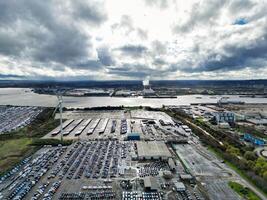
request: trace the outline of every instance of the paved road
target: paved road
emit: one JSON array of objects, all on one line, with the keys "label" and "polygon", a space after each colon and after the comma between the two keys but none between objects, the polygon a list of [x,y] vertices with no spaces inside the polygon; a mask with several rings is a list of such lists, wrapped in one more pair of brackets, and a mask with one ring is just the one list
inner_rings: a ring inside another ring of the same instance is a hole
[{"label": "paved road", "polygon": [[261,153],[262,149],[263,150],[267,151],[267,147],[258,147],[260,148],[256,148],[255,151],[258,156],[263,157],[264,157]]}]

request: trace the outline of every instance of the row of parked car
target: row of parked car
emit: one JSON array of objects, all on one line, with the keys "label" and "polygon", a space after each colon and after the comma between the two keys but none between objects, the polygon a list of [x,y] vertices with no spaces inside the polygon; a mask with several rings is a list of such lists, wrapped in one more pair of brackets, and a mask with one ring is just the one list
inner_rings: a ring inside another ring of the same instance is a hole
[{"label": "row of parked car", "polygon": [[159,171],[168,170],[169,170],[169,166],[168,166],[167,162],[161,161],[155,161],[157,162],[152,162],[144,165],[140,167],[139,168],[138,173],[140,177],[153,176],[157,176],[159,173]]},{"label": "row of parked car", "polygon": [[32,200],[36,200],[40,198],[44,193],[47,187],[49,186],[50,182],[45,182],[47,183],[42,183],[38,188],[33,195],[34,196],[30,199]]},{"label": "row of parked car", "polygon": [[118,153],[119,145],[120,145],[118,141],[111,141],[106,140],[102,141],[98,141],[94,143],[95,147],[95,151],[91,154],[86,170],[86,177],[89,178],[102,178],[115,177],[117,173],[118,169],[118,160],[119,156]]},{"label": "row of parked car", "polygon": [[131,191],[124,191],[122,194],[122,200],[141,200],[139,199],[146,200],[162,200],[163,198],[163,193],[155,192],[147,192]]},{"label": "row of parked car", "polygon": [[3,133],[7,133],[16,129],[21,128],[31,123],[43,110],[42,108],[36,107],[26,107],[6,106],[0,106],[0,134]]},{"label": "row of parked car", "polygon": [[128,130],[127,125],[127,120],[126,119],[122,119],[121,122],[121,128],[120,133],[122,134],[126,134]]},{"label": "row of parked car", "polygon": [[49,189],[47,193],[45,193],[43,199],[41,200],[52,200],[53,197],[60,186],[61,185],[61,181],[58,181],[53,183],[51,188]]},{"label": "row of parked car", "polygon": [[105,178],[116,177],[118,170],[118,163],[120,156],[120,152],[121,144],[116,140],[111,141],[109,140],[98,140],[100,141],[78,142],[71,146],[71,147],[64,157],[58,163],[53,169],[47,178],[50,179],[57,177],[61,180],[66,176],[67,179],[80,179],[83,175],[87,178]]},{"label": "row of parked car", "polygon": [[99,200],[112,199],[116,199],[116,193],[112,191],[96,191],[94,192],[85,192],[67,193],[62,193],[59,199],[62,200],[79,200],[90,199]]},{"label": "row of parked car", "polygon": [[[74,150],[72,147],[66,154],[60,162],[55,166],[54,166],[52,170],[48,176],[48,179],[55,178],[58,174],[63,168],[66,163],[66,161],[74,151]],[[66,152],[67,147],[61,147],[65,149]]]},{"label": "row of parked car", "polygon": [[125,142],[121,143],[121,158],[124,159],[128,157],[130,153],[131,149],[133,145],[133,143],[131,142]]},{"label": "row of parked car", "polygon": [[12,180],[14,180],[15,176],[14,177],[15,173],[17,173],[20,169],[21,171],[21,167],[23,166],[31,160],[31,157],[28,157],[22,160],[22,161],[9,171],[2,176],[0,176],[0,184],[4,182],[5,181],[10,178]]},{"label": "row of parked car", "polygon": [[9,186],[8,191],[9,191],[5,199],[14,199],[19,200],[23,199],[26,195],[40,180],[47,172],[58,160],[64,152],[64,149],[63,149],[59,147],[57,148],[51,148],[46,150],[41,153],[35,158],[34,158],[24,166],[20,173],[17,173],[15,178],[12,180],[12,184]]},{"label": "row of parked car", "polygon": [[196,198],[193,198],[193,195],[187,190],[183,191],[180,191],[179,193],[180,197],[178,196],[177,196],[178,198],[176,199],[181,200],[191,200],[195,199],[200,200],[205,200],[196,193],[194,193],[194,197]]},{"label": "row of parked car", "polygon": [[[60,162],[61,166],[60,172],[58,176],[61,181],[63,178],[68,172],[71,167],[78,157],[84,146],[84,143],[75,143],[75,144],[72,148]],[[74,174],[76,169],[72,170],[68,175],[67,177],[68,179],[72,178],[73,174]]]},{"label": "row of parked car", "polygon": [[116,124],[117,124],[116,120],[112,120],[112,124],[110,132],[113,133],[115,132],[116,128]]}]

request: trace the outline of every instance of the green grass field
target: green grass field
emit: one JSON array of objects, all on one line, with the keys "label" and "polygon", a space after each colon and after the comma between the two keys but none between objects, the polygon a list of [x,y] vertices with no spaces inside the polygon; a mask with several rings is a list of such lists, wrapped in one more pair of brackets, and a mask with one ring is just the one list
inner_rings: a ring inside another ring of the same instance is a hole
[{"label": "green grass field", "polygon": [[30,146],[32,139],[28,138],[21,138],[17,139],[13,139],[2,141],[0,141],[0,173],[5,171],[17,163],[26,156],[34,152],[35,147],[31,146]]},{"label": "green grass field", "polygon": [[0,175],[4,173],[13,167],[22,160],[26,157],[32,154],[39,149],[42,145],[42,143],[38,143],[34,142],[49,132],[57,126],[58,126],[59,122],[58,120],[54,120],[51,114],[54,110],[48,109],[42,113],[29,125],[23,128],[19,129],[7,134],[0,135]]},{"label": "green grass field", "polygon": [[248,188],[247,188],[240,184],[236,182],[230,181],[228,184],[230,187],[242,197],[247,200],[261,200],[255,193]]}]

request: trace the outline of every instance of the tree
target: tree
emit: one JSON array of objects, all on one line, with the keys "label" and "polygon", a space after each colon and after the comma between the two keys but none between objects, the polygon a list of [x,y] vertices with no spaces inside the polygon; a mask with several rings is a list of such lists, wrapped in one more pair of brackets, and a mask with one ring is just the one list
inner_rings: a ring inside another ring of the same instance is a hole
[{"label": "tree", "polygon": [[235,156],[239,156],[240,154],[240,150],[237,148],[230,145],[227,145],[227,147],[226,152],[230,154]]},{"label": "tree", "polygon": [[242,158],[243,159],[241,159],[236,163],[238,163],[238,167],[241,169],[248,169],[248,164],[246,160]]},{"label": "tree", "polygon": [[257,157],[255,153],[250,151],[246,151],[244,155],[244,157],[248,160],[249,160],[253,161],[257,159]]},{"label": "tree", "polygon": [[263,178],[264,178],[266,182],[267,180],[267,172],[266,170],[263,174]]},{"label": "tree", "polygon": [[253,170],[255,162],[251,160],[248,160],[247,163],[249,169],[252,170]]}]

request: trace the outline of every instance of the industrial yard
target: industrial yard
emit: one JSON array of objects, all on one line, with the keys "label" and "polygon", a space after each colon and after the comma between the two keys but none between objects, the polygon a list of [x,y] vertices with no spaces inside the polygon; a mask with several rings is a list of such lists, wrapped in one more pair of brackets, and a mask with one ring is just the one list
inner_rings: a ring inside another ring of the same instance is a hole
[{"label": "industrial yard", "polygon": [[[127,140],[128,137],[137,137],[143,140],[155,140],[172,141],[176,140],[182,141],[186,141],[188,135],[190,135],[191,130],[186,127],[180,127],[174,126],[174,122],[172,121],[171,117],[162,112],[136,111],[124,111],[102,112],[103,111],[95,112],[65,112],[62,117],[66,119],[63,124],[63,138],[73,140],[81,140],[110,139]],[[47,134],[44,138],[55,138],[60,139],[60,126],[54,130]]]},{"label": "industrial yard", "polygon": [[136,0],[130,1],[118,0],[0,0],[0,200],[267,200],[267,0]]},{"label": "industrial yard", "polygon": [[[160,111],[132,110],[117,110],[113,111],[68,111],[63,113],[62,135],[64,140],[74,140],[70,146],[45,146],[33,155],[26,158],[18,165],[0,178],[0,197],[7,199],[29,199],[33,200],[42,199],[131,199],[182,199],[186,200],[217,199],[218,194],[222,200],[239,199],[238,195],[227,185],[227,181],[241,179],[202,146],[190,128],[179,121],[173,119],[165,113]],[[42,137],[46,139],[60,139],[60,125]]]}]

